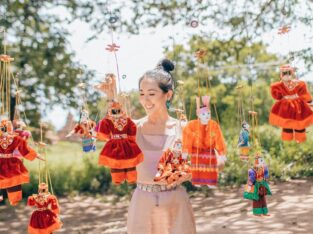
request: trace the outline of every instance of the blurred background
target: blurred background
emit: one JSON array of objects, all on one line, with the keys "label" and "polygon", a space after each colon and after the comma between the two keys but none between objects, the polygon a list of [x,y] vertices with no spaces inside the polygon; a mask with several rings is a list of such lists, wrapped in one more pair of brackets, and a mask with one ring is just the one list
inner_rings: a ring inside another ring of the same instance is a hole
[{"label": "blurred background", "polygon": [[[2,0],[0,5],[1,53],[6,44],[7,53],[15,59],[12,63],[12,71],[19,80],[21,91],[22,107],[26,114],[25,120],[36,142],[39,135],[38,126],[41,121],[49,122],[45,132],[45,139],[50,143],[47,154],[55,194],[64,196],[78,193],[93,194],[114,194],[122,197],[131,193],[133,187],[126,184],[118,187],[112,185],[108,170],[97,165],[98,153],[104,144],[98,143],[96,153],[82,153],[80,138],[73,138],[69,141],[65,136],[79,119],[79,111],[82,105],[81,90],[76,87],[81,82],[86,83],[86,96],[91,118],[98,120],[104,116],[106,105],[105,98],[92,87],[103,79],[106,72],[116,73],[116,66],[113,54],[104,49],[114,41],[120,48],[117,55],[121,78],[121,89],[130,95],[132,118],[137,119],[144,116],[144,112],[138,101],[138,79],[146,70],[154,68],[159,60],[165,56],[175,63],[174,78],[185,82],[182,89],[183,104],[188,119],[195,119],[195,100],[198,78],[200,82],[200,93],[210,95],[216,108],[212,117],[219,120],[228,146],[228,162],[220,178],[220,186],[236,186],[246,182],[248,165],[240,162],[236,146],[241,126],[238,115],[239,92],[236,88],[240,83],[244,86],[242,93],[245,116],[251,108],[258,112],[258,137],[263,149],[263,153],[270,168],[271,180],[282,181],[298,178],[313,177],[313,162],[312,149],[313,137],[312,128],[308,129],[308,140],[305,144],[288,143],[280,141],[280,130],[268,124],[269,110],[274,102],[270,94],[270,84],[279,80],[279,66],[288,62],[297,68],[297,77],[307,82],[309,90],[312,91],[313,39],[313,2],[308,0],[148,0],[117,1],[95,0],[36,0]],[[23,186],[24,197],[37,191],[38,162],[24,162],[31,173],[31,183]],[[188,191],[199,191],[208,194],[208,188],[195,189],[191,184],[186,184]],[[197,60],[195,53],[200,49],[207,52],[201,61]],[[177,94],[172,106],[182,107]],[[211,85],[207,88],[208,79]],[[117,19],[112,24],[112,18]]]}]

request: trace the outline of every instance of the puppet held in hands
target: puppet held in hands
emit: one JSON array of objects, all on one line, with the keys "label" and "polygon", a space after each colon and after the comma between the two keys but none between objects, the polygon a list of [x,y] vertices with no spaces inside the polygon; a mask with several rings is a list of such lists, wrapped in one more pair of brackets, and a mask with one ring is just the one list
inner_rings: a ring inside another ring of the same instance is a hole
[{"label": "puppet held in hands", "polygon": [[159,162],[158,169],[158,171],[154,179],[155,182],[166,182],[169,186],[174,186],[183,182],[191,179],[191,175],[190,168],[188,164],[186,154],[183,155],[182,150],[182,143],[180,139],[177,139],[174,144],[173,148],[171,149],[167,149],[163,154]]}]

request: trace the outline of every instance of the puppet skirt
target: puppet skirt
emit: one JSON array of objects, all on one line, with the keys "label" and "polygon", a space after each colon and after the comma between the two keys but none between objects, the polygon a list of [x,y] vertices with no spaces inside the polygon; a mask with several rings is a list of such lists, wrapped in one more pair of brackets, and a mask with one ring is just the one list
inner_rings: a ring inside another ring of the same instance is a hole
[{"label": "puppet skirt", "polygon": [[0,158],[0,189],[8,188],[12,187],[26,183],[29,183],[29,174],[27,170],[20,159],[13,157],[11,158]]},{"label": "puppet skirt", "polygon": [[174,190],[158,192],[152,192],[144,191],[138,188],[135,189],[129,207],[127,225],[127,233],[130,234],[182,234],[194,234],[196,233],[194,216],[188,195],[183,187],[179,186]]}]

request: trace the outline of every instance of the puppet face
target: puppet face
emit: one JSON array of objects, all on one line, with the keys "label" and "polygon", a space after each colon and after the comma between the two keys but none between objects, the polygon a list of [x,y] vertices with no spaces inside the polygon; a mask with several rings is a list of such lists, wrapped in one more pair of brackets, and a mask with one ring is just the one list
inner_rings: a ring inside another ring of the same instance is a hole
[{"label": "puppet face", "polygon": [[13,129],[12,122],[8,120],[5,119],[1,121],[0,124],[0,130],[1,134],[8,134],[13,132]]},{"label": "puppet face", "polygon": [[89,114],[87,110],[82,110],[81,115],[81,122],[87,122],[89,118]]},{"label": "puppet face", "polygon": [[285,70],[281,71],[281,77],[282,81],[291,81],[293,79],[293,75],[291,70]]},{"label": "puppet face", "polygon": [[249,130],[250,127],[248,123],[244,122],[242,125],[242,128],[248,130]]},{"label": "puppet face", "polygon": [[44,183],[40,183],[38,187],[38,193],[41,194],[47,194],[49,192],[48,189],[48,185]]},{"label": "puppet face", "polygon": [[155,114],[157,114],[161,112],[166,111],[166,101],[170,99],[172,95],[172,91],[167,91],[169,92],[165,93],[160,89],[158,84],[155,80],[148,78],[144,78],[140,83],[140,97],[139,99],[141,104],[145,110],[148,115]]},{"label": "puppet face", "polygon": [[203,107],[202,109],[201,107],[197,115],[200,120],[201,124],[205,125],[208,124],[208,123],[211,118],[211,113],[208,109],[207,107]]}]

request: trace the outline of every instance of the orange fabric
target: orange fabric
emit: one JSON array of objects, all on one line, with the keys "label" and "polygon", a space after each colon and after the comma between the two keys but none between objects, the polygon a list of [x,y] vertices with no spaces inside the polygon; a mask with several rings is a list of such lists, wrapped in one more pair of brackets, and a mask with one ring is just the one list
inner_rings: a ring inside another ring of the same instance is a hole
[{"label": "orange fabric", "polygon": [[12,192],[7,191],[9,201],[12,206],[16,206],[18,203],[18,202],[22,200],[22,191],[21,190]]},{"label": "orange fabric", "polygon": [[277,82],[271,85],[271,92],[272,96],[276,101],[272,107],[270,114],[269,119],[270,124],[284,128],[297,129],[302,129],[307,127],[313,123],[313,112],[308,104],[312,99],[305,82],[301,81],[296,81],[297,85],[291,90],[286,87],[282,82]]},{"label": "orange fabric", "polygon": [[60,222],[59,220],[52,225],[46,228],[38,229],[31,227],[33,226],[28,225],[28,233],[31,234],[49,234],[53,232],[54,232],[62,227],[62,222]]},{"label": "orange fabric", "polygon": [[121,171],[119,172],[111,172],[112,182],[117,185],[118,185],[124,182],[126,178],[126,173],[125,171]]},{"label": "orange fabric", "polygon": [[101,141],[108,141],[109,139],[109,135],[99,132],[96,133],[96,138]]},{"label": "orange fabric", "polygon": [[140,153],[137,157],[129,159],[121,160],[123,159],[115,159],[105,155],[100,155],[99,159],[98,164],[101,165],[107,166],[111,168],[116,168],[120,169],[134,167],[143,161],[143,157],[144,158],[142,153]]},{"label": "orange fabric", "polygon": [[216,149],[219,155],[226,155],[226,147],[223,135],[219,125],[213,120],[209,120],[208,125],[202,125],[200,120],[191,120],[186,126],[183,131],[183,152],[196,153],[195,148],[204,149]]},{"label": "orange fabric", "polygon": [[25,158],[31,161],[34,160],[37,156],[37,154],[31,147],[27,146],[27,147],[29,151],[29,153],[23,156],[25,157]]},{"label": "orange fabric", "polygon": [[299,143],[306,141],[306,133],[304,132],[295,132],[295,140]]},{"label": "orange fabric", "polygon": [[29,183],[29,176],[28,172],[27,172],[7,178],[4,178],[0,180],[0,189],[8,188],[23,184],[28,183]]},{"label": "orange fabric", "polygon": [[126,178],[127,182],[131,184],[132,183],[136,183],[137,179],[137,170],[133,170],[131,171],[127,171],[126,174]]},{"label": "orange fabric", "polygon": [[269,120],[270,124],[284,128],[295,129],[302,129],[306,128],[312,124],[313,122],[313,114],[305,119],[300,121],[299,120],[297,121],[291,119],[287,119],[283,117],[270,113]]},{"label": "orange fabric", "polygon": [[281,139],[285,141],[292,141],[294,137],[294,133],[293,132],[291,133],[286,132],[282,131],[281,135]]}]

